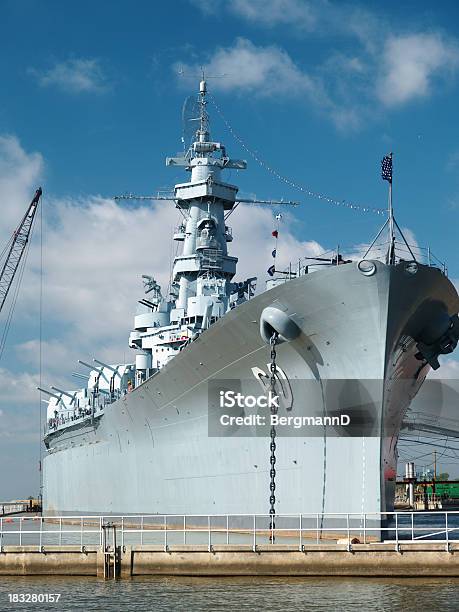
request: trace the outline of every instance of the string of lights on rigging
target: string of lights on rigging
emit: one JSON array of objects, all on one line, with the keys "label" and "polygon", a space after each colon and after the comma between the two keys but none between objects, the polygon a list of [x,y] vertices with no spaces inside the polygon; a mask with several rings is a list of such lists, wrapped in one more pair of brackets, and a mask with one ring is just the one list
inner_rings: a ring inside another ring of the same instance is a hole
[{"label": "string of lights on rigging", "polygon": [[291,187],[309,196],[334,205],[344,207],[364,213],[373,213],[379,215],[386,215],[388,210],[361,205],[345,200],[339,200],[322,193],[313,191],[306,187],[297,183],[281,174],[260,157],[259,155],[250,148],[233,128],[224,115],[221,110],[215,99],[212,95],[208,94],[209,98],[228,131],[242,147],[260,166],[266,170],[276,178]]}]

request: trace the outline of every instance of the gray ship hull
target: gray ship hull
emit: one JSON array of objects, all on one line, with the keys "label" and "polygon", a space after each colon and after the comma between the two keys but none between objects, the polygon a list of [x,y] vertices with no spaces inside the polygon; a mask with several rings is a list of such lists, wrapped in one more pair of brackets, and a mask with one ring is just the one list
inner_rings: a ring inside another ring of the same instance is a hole
[{"label": "gray ship hull", "polygon": [[376,275],[364,276],[354,264],[336,266],[286,282],[233,309],[175,357],[162,370],[126,396],[106,407],[101,417],[49,434],[45,441],[49,449],[44,461],[44,513],[183,514],[267,513],[269,509],[269,439],[265,437],[208,437],[208,382],[217,379],[251,379],[254,366],[266,370],[270,351],[260,336],[259,323],[262,309],[273,304],[292,316],[302,332],[295,340],[278,346],[278,364],[290,381],[306,379],[321,381],[336,379],[381,380],[374,416],[379,435],[364,437],[283,437],[277,441],[277,508],[278,513],[375,512],[393,510],[398,435],[404,415],[430,367],[416,358],[415,339],[437,308],[445,308],[451,316],[459,310],[459,301],[454,287],[438,270],[421,265],[416,275],[407,274],[403,263],[391,267],[376,261]]}]

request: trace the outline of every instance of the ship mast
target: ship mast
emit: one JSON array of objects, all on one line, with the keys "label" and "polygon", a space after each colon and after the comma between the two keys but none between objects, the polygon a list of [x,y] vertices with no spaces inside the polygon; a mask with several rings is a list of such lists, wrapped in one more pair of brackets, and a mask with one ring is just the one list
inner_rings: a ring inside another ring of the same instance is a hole
[{"label": "ship mast", "polygon": [[174,157],[166,158],[166,166],[181,166],[191,174],[189,181],[176,184],[172,193],[169,197],[149,195],[139,196],[130,193],[114,199],[168,200],[173,202],[183,218],[172,239],[182,243],[182,250],[174,259],[170,285],[170,293],[167,300],[159,299],[157,306],[145,298],[139,301],[143,308],[149,310],[135,318],[135,328],[130,337],[130,346],[144,352],[136,357],[144,359],[144,366],[137,366],[146,378],[149,368],[159,369],[180,350],[197,337],[231,309],[253,296],[256,278],[252,277],[240,282],[232,282],[235,275],[238,259],[228,253],[228,243],[233,241],[232,229],[225,223],[240,202],[274,206],[297,205],[298,202],[237,198],[238,187],[225,181],[222,172],[228,169],[244,170],[248,166],[246,161],[229,157],[223,143],[212,140],[207,106],[207,83],[203,73],[188,121],[195,122],[196,128],[186,151]]},{"label": "ship mast", "polygon": [[166,164],[181,163],[191,172],[190,182],[175,185],[174,193],[177,207],[185,214],[185,230],[175,235],[174,239],[183,242],[182,254],[175,258],[173,272],[173,282],[178,288],[176,307],[171,314],[171,323],[174,318],[177,322],[186,315],[199,317],[204,325],[209,325],[212,317],[222,316],[229,308],[229,282],[236,273],[237,258],[228,256],[227,243],[232,240],[231,232],[225,224],[225,215],[233,209],[235,205],[238,188],[223,181],[221,177],[221,170],[230,168],[246,169],[246,162],[241,160],[232,160],[227,157],[225,148],[221,143],[212,141],[209,128],[209,120],[206,108],[207,83],[203,78],[199,85],[199,127],[195,134],[195,139],[182,162],[176,158],[167,160]]},{"label": "ship mast", "polygon": [[[223,144],[211,139],[207,106],[207,82],[203,75],[200,81],[198,94],[199,116],[195,118],[199,126],[195,133],[194,140],[183,157],[166,158],[166,166],[182,165],[192,174],[189,182],[175,185],[173,199],[185,218],[183,229],[175,234],[174,239],[183,242],[182,254],[175,258],[172,281],[177,293],[176,306],[171,312],[171,321],[180,322],[181,317],[198,316],[207,326],[211,319],[223,316],[230,306],[230,297],[232,292],[231,281],[236,272],[237,258],[228,254],[227,245],[233,238],[230,228],[225,225],[225,221],[240,201],[254,204],[267,202],[237,198],[238,187],[224,181],[221,171],[229,169],[245,170],[248,164],[244,160],[230,159]],[[270,200],[269,204],[287,205],[296,203]]]}]

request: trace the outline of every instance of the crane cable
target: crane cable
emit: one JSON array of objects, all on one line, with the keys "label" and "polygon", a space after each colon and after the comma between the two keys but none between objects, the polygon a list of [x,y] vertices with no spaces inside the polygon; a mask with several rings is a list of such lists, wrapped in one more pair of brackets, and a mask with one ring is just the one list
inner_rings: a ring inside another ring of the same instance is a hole
[{"label": "crane cable", "polygon": [[299,184],[278,172],[255,152],[250,148],[233,128],[222,112],[215,99],[210,93],[208,96],[221,119],[227,129],[234,138],[242,147],[260,166],[266,170],[276,178],[282,182],[306,195],[334,205],[344,207],[365,213],[373,213],[379,215],[387,215],[387,210],[373,207],[360,205],[345,199],[339,200],[322,193],[313,191],[305,186]]},{"label": "crane cable", "polygon": [[9,239],[3,250],[0,254],[0,260],[1,262],[4,256],[9,250],[11,247],[12,243],[14,239],[14,233]]},{"label": "crane cable", "polygon": [[39,460],[38,464],[39,474],[39,484],[40,506],[42,506],[43,476],[42,465],[43,454],[42,433],[42,359],[42,338],[43,302],[43,215],[44,199],[42,195],[40,210],[40,277],[39,300],[39,389],[39,428],[38,432],[39,454]]},{"label": "crane cable", "polygon": [[22,260],[20,263],[19,271],[16,283],[13,294],[13,298],[11,302],[5,324],[0,341],[0,361],[1,359],[5,348],[8,335],[14,313],[15,308],[19,292],[21,285],[28,253],[30,244],[30,240],[25,249]]}]

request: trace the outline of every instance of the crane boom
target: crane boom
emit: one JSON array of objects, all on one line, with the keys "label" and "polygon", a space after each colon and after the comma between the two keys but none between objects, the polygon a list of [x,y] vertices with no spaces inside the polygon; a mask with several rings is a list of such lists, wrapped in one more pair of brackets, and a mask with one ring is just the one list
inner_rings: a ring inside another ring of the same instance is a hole
[{"label": "crane boom", "polygon": [[31,230],[36,212],[42,192],[41,186],[36,191],[34,197],[29,206],[18,227],[13,234],[11,245],[0,273],[0,313],[4,305],[29,239]]}]

